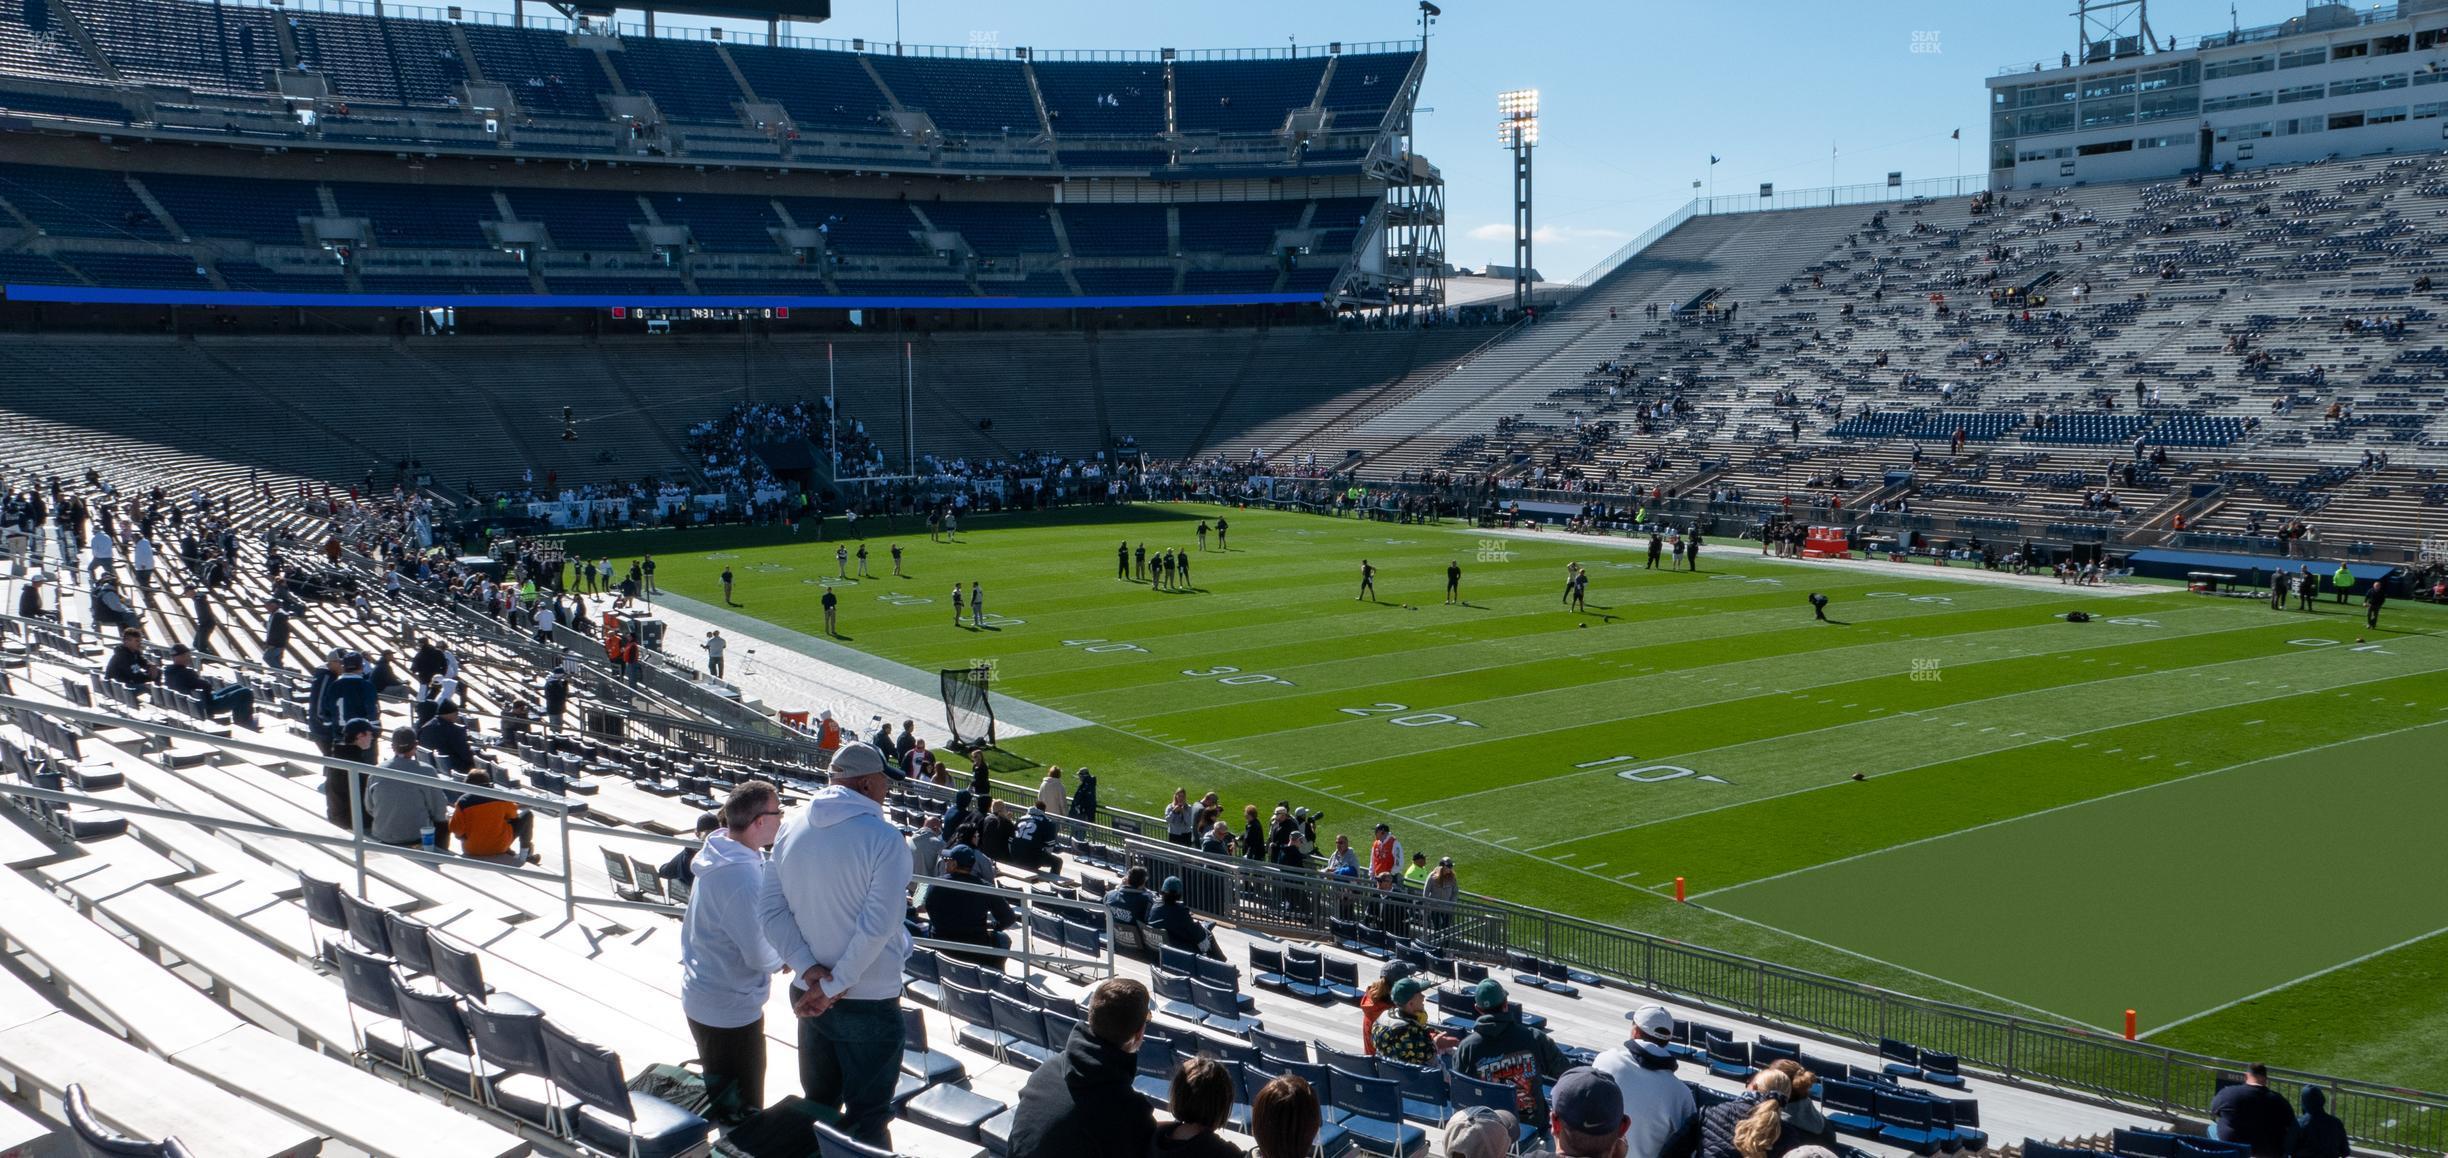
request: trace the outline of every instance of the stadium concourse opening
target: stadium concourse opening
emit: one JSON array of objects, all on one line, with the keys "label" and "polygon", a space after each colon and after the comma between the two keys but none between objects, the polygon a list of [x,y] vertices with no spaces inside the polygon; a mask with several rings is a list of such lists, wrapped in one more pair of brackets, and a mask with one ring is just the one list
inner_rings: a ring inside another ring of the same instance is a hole
[{"label": "stadium concourse opening", "polygon": [[[2170,44],[2137,28],[1987,86],[2004,100],[1987,175],[1690,200],[1571,283],[1450,268],[1442,175],[1413,137],[1432,48],[1421,37],[1231,49],[941,48],[795,35],[822,7],[762,7],[763,33],[603,15],[128,0],[0,0],[0,1027],[0,1148],[285,1155],[1120,1154],[1151,1151],[1480,1156],[1634,1117],[1636,1158],[1695,1123],[1707,1158],[1789,1153],[2236,1158],[2448,1151],[2437,979],[2448,951],[2435,753],[2448,722],[2448,341],[2438,276],[2448,159],[2398,142],[2439,119],[2419,57],[2448,43],[2448,8],[2419,2]],[[2264,74],[2324,78],[2317,124],[2245,139]],[[2206,166],[2130,128],[2183,108],[2214,119]]]}]

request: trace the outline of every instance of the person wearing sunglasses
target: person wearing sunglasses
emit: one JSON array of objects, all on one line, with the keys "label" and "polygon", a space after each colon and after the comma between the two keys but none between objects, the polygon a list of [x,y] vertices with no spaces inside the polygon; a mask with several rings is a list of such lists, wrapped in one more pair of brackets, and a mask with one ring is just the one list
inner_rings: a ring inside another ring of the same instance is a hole
[{"label": "person wearing sunglasses", "polygon": [[785,969],[785,962],[765,937],[757,904],[764,877],[764,856],[779,834],[783,810],[777,787],[763,780],[747,780],[734,787],[718,812],[722,827],[710,835],[692,860],[694,882],[682,928],[683,1010],[702,1065],[711,1104],[706,1117],[720,1125],[732,1125],[763,1108],[767,1049],[762,1020],[772,975]]}]

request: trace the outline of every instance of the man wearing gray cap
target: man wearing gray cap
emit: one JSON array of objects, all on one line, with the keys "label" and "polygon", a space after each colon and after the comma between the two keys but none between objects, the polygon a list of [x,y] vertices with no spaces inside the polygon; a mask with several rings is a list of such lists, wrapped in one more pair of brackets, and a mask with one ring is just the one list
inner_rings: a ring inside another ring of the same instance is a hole
[{"label": "man wearing gray cap", "polygon": [[1672,1014],[1662,1006],[1649,1004],[1633,1011],[1633,1035],[1623,1044],[1598,1054],[1591,1067],[1613,1079],[1620,1090],[1628,1125],[1625,1136],[1630,1158],[1682,1158],[1693,1151],[1696,1141],[1697,1107],[1690,1087],[1676,1076],[1676,1060],[1668,1048],[1675,1034]]},{"label": "man wearing gray cap", "polygon": [[804,1095],[860,1142],[889,1148],[887,1132],[903,1043],[900,1001],[902,970],[912,945],[902,919],[914,862],[907,842],[881,811],[891,784],[882,755],[871,744],[852,742],[835,751],[829,770],[830,784],[813,795],[806,808],[787,820],[773,850],[757,908],[767,938],[795,975],[792,1006],[799,1017],[800,1074]]},{"label": "man wearing gray cap", "polygon": [[1626,1136],[1627,1125],[1623,1094],[1612,1078],[1589,1067],[1577,1067],[1563,1073],[1555,1082],[1551,1099],[1550,1128],[1554,1146],[1554,1158],[1631,1158]]}]

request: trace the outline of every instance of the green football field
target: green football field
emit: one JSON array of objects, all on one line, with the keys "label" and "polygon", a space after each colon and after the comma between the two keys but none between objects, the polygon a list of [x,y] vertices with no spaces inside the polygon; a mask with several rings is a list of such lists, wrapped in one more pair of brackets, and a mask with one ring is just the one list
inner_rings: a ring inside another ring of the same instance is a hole
[{"label": "green football field", "polygon": [[[1650,569],[1626,540],[1520,537],[1182,504],[978,519],[952,544],[866,527],[877,573],[889,573],[885,544],[903,543],[909,576],[836,585],[844,644],[927,672],[992,660],[996,692],[1092,722],[1005,744],[1028,763],[1094,767],[1105,803],[1155,813],[1176,786],[1220,792],[1235,823],[1242,803],[1308,805],[1358,842],[1382,819],[1414,850],[1454,857],[1466,889],[1913,992],[2074,1025],[2116,1028],[2133,1007],[2150,1041],[2434,1090],[2448,1088],[2448,844],[2435,835],[2448,810],[2448,615],[2401,601],[2369,632],[2359,604],[2301,613],[2163,588],[2118,598],[1915,570],[1910,576],[1770,561],[1731,539],[1704,550],[1699,574]],[[662,588],[716,604],[727,564],[744,614],[814,635],[834,545],[741,529],[611,535],[572,544],[579,552],[656,553]],[[1115,546],[1190,549],[1194,592],[1164,592],[1115,576]],[[985,584],[989,628],[953,625],[953,582]],[[1592,569],[1586,612],[1561,606],[1567,563]],[[1230,550],[1198,553],[1194,526],[1229,515]],[[1356,599],[1361,559],[1378,567],[1376,602]],[[1442,602],[1447,563],[1463,566],[1462,605]],[[1833,624],[1813,623],[1806,593],[1827,592]]]}]

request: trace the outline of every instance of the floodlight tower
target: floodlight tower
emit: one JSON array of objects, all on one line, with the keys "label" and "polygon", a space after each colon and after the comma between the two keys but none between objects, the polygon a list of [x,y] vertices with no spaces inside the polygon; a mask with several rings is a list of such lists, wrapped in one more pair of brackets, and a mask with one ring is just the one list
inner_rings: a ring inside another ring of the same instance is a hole
[{"label": "floodlight tower", "polygon": [[2119,58],[2159,51],[2147,18],[2147,0],[2078,0],[2078,44],[2074,59],[2083,63]]},{"label": "floodlight tower", "polygon": [[1539,92],[1535,88],[1503,91],[1498,94],[1500,117],[1499,144],[1511,150],[1513,158],[1514,237],[1513,241],[1514,301],[1516,310],[1528,306],[1530,298],[1530,272],[1532,260],[1532,155],[1539,136]]}]

